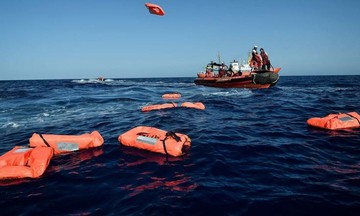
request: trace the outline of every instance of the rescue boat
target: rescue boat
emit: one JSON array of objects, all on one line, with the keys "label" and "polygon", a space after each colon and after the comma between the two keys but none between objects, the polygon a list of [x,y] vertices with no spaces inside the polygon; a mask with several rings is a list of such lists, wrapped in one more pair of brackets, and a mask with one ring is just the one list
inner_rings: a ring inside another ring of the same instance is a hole
[{"label": "rescue boat", "polygon": [[360,127],[360,116],[358,113],[354,112],[350,112],[348,113],[330,114],[322,118],[318,117],[311,118],[307,120],[307,124],[310,126],[324,129],[335,130],[347,129],[352,128],[356,128]]},{"label": "rescue boat", "polygon": [[32,148],[16,146],[14,148],[6,153],[0,157],[0,179],[7,179],[30,178],[36,178],[41,176],[45,171],[48,166],[53,155],[53,149],[48,147],[38,147]]},{"label": "rescue boat", "polygon": [[54,149],[54,153],[57,154],[91,148],[101,146],[104,142],[103,138],[98,131],[93,131],[92,133],[88,133],[80,135],[62,135],[44,134],[40,134],[34,133],[29,140],[29,146],[34,147],[41,146],[50,147]]},{"label": "rescue boat", "polygon": [[153,152],[161,153],[167,155],[175,156],[175,157],[183,155],[186,147],[190,147],[191,143],[191,139],[186,135],[179,133],[170,132],[159,129],[152,127],[143,126],[139,126],[132,129],[122,134],[118,137],[118,141],[123,145],[133,147],[140,149],[147,150]]},{"label": "rescue boat", "polygon": [[275,86],[279,79],[279,72],[282,68],[273,68],[270,70],[252,70],[249,65],[245,65],[239,66],[238,62],[235,61],[230,64],[230,67],[223,64],[218,64],[213,62],[209,63],[206,68],[206,72],[202,72],[197,74],[198,77],[193,81],[197,85],[201,85],[210,87],[227,88],[268,88],[272,86]]}]

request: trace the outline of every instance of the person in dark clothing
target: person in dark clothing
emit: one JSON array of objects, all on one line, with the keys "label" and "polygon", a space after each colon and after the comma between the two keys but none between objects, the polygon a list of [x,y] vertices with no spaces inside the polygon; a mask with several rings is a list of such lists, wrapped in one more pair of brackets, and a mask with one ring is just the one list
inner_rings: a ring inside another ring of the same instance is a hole
[{"label": "person in dark clothing", "polygon": [[268,54],[267,54],[263,48],[260,49],[260,54],[262,58],[262,65],[261,69],[264,70],[270,70],[271,66],[271,65]]}]

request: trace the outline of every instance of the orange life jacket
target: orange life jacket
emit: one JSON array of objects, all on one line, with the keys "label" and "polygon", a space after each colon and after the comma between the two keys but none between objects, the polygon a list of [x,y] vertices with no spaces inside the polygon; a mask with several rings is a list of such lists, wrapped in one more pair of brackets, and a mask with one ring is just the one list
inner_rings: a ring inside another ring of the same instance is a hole
[{"label": "orange life jacket", "polygon": [[205,105],[203,103],[199,102],[191,103],[193,102],[185,102],[181,104],[181,107],[192,108],[196,109],[205,110]]},{"label": "orange life jacket", "polygon": [[165,103],[167,104],[162,104],[150,105],[142,107],[141,110],[142,112],[146,112],[154,110],[157,110],[164,109],[177,107],[177,104],[173,103]]},{"label": "orange life jacket", "polygon": [[28,177],[29,178],[36,178],[41,176],[45,171],[48,166],[53,155],[53,149],[48,147],[38,147],[32,148],[16,146],[14,148],[6,153],[0,157],[0,179],[5,179],[24,178]]},{"label": "orange life jacket", "polygon": [[122,144],[128,146],[168,155],[176,156],[180,156],[184,154],[184,147],[189,147],[191,144],[191,139],[186,135],[178,133],[169,132],[159,129],[152,127],[143,126],[139,126],[124,133],[118,137],[118,141]]},{"label": "orange life jacket", "polygon": [[350,112],[348,113],[330,114],[322,118],[317,117],[311,118],[307,120],[307,124],[314,127],[318,127],[320,128],[333,130],[351,128],[355,128],[360,127],[360,116],[358,113],[354,112]]},{"label": "orange life jacket", "polygon": [[146,3],[145,5],[148,9],[151,14],[160,15],[158,16],[163,16],[165,13],[163,9],[158,5],[150,3]]},{"label": "orange life jacket", "polygon": [[177,93],[170,93],[168,94],[164,94],[163,93],[162,98],[167,99],[177,99],[181,97],[181,94]]},{"label": "orange life jacket", "polygon": [[54,153],[57,154],[85,149],[96,147],[103,145],[104,141],[102,137],[98,131],[94,131],[90,134],[74,135],[66,135],[40,134],[34,133],[29,140],[29,146],[32,147],[41,146],[45,146],[50,147],[54,149]]},{"label": "orange life jacket", "polygon": [[254,54],[250,61],[250,66],[253,67],[258,68],[256,67],[261,67],[262,63],[262,58],[260,54],[256,54],[255,56]]}]

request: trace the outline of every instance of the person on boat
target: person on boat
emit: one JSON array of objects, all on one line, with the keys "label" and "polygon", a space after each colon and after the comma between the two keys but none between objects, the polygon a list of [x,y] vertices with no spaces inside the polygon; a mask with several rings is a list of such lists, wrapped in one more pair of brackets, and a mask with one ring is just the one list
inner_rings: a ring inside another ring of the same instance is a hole
[{"label": "person on boat", "polygon": [[271,66],[271,65],[268,54],[267,54],[263,48],[260,48],[260,54],[262,58],[262,60],[263,60],[261,69],[264,70],[270,70]]},{"label": "person on boat", "polygon": [[257,50],[258,46],[257,48],[256,44],[252,50],[252,52],[253,56],[258,54]]},{"label": "person on boat", "polygon": [[222,77],[226,75],[227,67],[224,63],[223,61],[219,67],[219,77]]},{"label": "person on boat", "polygon": [[255,45],[252,51],[252,57],[250,62],[250,66],[256,70],[259,70],[261,67],[262,63],[262,59],[257,50],[257,46]]},{"label": "person on boat", "polygon": [[208,64],[207,64],[206,68],[206,72],[212,72],[213,70],[213,61],[212,61]]},{"label": "person on boat", "polygon": [[206,72],[205,76],[208,77],[213,77],[214,73],[213,72],[213,67],[214,63],[212,60],[206,67]]},{"label": "person on boat", "polygon": [[238,63],[234,58],[233,62],[230,63],[230,66],[228,72],[227,71],[228,76],[232,76],[230,77],[237,75],[239,71],[239,65]]}]

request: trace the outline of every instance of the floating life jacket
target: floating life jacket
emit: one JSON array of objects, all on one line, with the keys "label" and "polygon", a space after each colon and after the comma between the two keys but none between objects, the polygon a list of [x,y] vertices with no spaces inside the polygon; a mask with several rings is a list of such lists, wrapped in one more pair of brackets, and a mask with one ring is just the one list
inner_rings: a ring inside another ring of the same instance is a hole
[{"label": "floating life jacket", "polygon": [[158,5],[150,3],[146,3],[145,5],[148,9],[151,14],[160,15],[158,16],[163,16],[165,13],[163,9]]},{"label": "floating life jacket", "polygon": [[181,104],[181,107],[192,108],[196,109],[205,110],[205,105],[203,103],[199,102],[191,103],[193,102],[185,102]]},{"label": "floating life jacket", "polygon": [[177,93],[170,93],[168,94],[164,94],[163,93],[162,98],[167,99],[177,99],[181,97],[181,94]]},{"label": "floating life jacket", "polygon": [[178,133],[169,132],[159,129],[152,127],[143,126],[139,126],[132,129],[119,136],[118,139],[119,142],[124,145],[146,150],[163,154],[175,156],[175,157],[183,155],[184,153],[183,151],[185,147],[190,147],[191,143],[191,139],[186,135]]},{"label": "floating life jacket", "polygon": [[16,146],[14,148],[6,153],[0,157],[0,179],[30,178],[36,178],[41,176],[45,171],[48,166],[53,155],[53,149],[48,147],[38,147],[32,148]]},{"label": "floating life jacket", "polygon": [[162,104],[150,105],[142,107],[141,111],[144,112],[146,112],[154,110],[166,109],[171,108],[177,107],[177,104],[173,103],[165,103],[167,104]]},{"label": "floating life jacket", "polygon": [[74,135],[61,135],[43,134],[43,135],[35,133],[32,136],[29,140],[29,146],[32,147],[41,146],[45,146],[50,147],[54,149],[54,153],[57,154],[85,149],[96,147],[103,145],[104,141],[102,137],[98,131],[94,131],[90,134]]},{"label": "floating life jacket", "polygon": [[360,116],[358,113],[354,112],[350,112],[348,113],[330,114],[322,118],[314,117],[316,118],[311,118],[307,120],[307,124],[314,127],[318,127],[320,128],[333,130],[351,128],[355,128],[360,127]]}]

